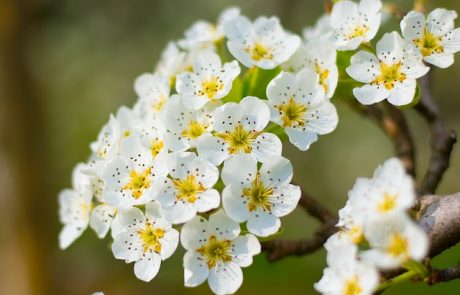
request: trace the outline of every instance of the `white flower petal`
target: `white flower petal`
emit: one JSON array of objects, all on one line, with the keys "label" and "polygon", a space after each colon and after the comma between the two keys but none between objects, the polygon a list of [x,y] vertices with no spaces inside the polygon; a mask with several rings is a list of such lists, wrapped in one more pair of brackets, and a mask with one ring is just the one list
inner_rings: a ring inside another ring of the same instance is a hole
[{"label": "white flower petal", "polygon": [[390,91],[388,98],[388,100],[391,104],[399,106],[404,105],[406,105],[413,101],[415,93],[416,87],[416,81],[412,79],[408,79],[402,83],[397,83],[394,88]]},{"label": "white flower petal", "polygon": [[220,165],[228,156],[228,148],[224,140],[215,137],[210,135],[205,135],[200,141],[197,146],[198,153],[201,158],[210,162],[215,165]]},{"label": "white flower petal", "polygon": [[179,241],[179,232],[175,229],[171,228],[167,230],[166,230],[163,237],[160,239],[161,247],[162,245],[160,255],[162,260],[164,260],[168,258],[176,251]]},{"label": "white flower petal", "polygon": [[274,191],[274,194],[271,199],[272,206],[271,210],[272,214],[278,217],[284,216],[292,212],[296,207],[299,201],[301,196],[301,192],[300,187],[291,184],[287,184],[280,187]]},{"label": "white flower petal", "polygon": [[161,259],[159,255],[155,253],[151,253],[143,257],[139,260],[135,262],[134,269],[135,276],[139,279],[146,282],[150,282],[157,274],[160,268],[161,264]]},{"label": "white flower petal", "polygon": [[423,37],[424,33],[425,25],[425,17],[422,13],[415,11],[410,11],[402,20],[400,25],[401,27],[402,36],[407,40],[411,40],[411,41],[418,38]]},{"label": "white flower petal", "polygon": [[63,250],[69,247],[76,239],[80,237],[84,230],[85,229],[75,227],[74,225],[65,225],[59,234],[59,246],[61,250]]},{"label": "white flower petal", "polygon": [[242,184],[246,184],[251,182],[255,176],[257,172],[257,162],[253,155],[246,154],[237,154],[230,157],[225,161],[224,166],[222,170],[221,177],[225,185],[228,185],[234,183]]},{"label": "white flower petal", "polygon": [[97,206],[92,210],[90,220],[90,226],[95,232],[100,239],[104,238],[108,232],[111,226],[112,221],[115,216],[117,209],[106,204],[102,204]]},{"label": "white flower petal", "polygon": [[218,264],[210,270],[208,280],[209,285],[211,289],[214,293],[218,295],[231,294],[235,293],[241,285],[243,281],[243,276],[241,268],[236,263],[232,262]]},{"label": "white flower petal", "polygon": [[311,144],[317,141],[318,137],[316,133],[307,132],[307,131],[300,128],[286,128],[285,131],[289,138],[289,141],[300,150],[304,151],[308,150]]},{"label": "white flower petal", "polygon": [[141,243],[137,234],[134,234],[130,232],[123,232],[116,236],[112,245],[112,251],[116,259],[120,259],[124,260],[128,263],[136,261],[142,257],[143,252],[143,248]]},{"label": "white flower petal", "polygon": [[184,283],[186,287],[194,287],[199,285],[203,283],[208,277],[209,273],[209,269],[207,265],[202,256],[195,251],[187,251],[184,256],[183,260],[184,274]]},{"label": "white flower petal", "polygon": [[293,172],[293,168],[291,162],[287,159],[283,157],[279,156],[273,156],[263,163],[259,171],[263,182],[268,185],[273,186],[277,186],[287,184],[292,180]]},{"label": "white flower petal", "polygon": [[209,218],[209,228],[210,234],[215,235],[219,239],[223,239],[232,240],[238,236],[240,232],[240,225],[228,217],[222,209],[212,214]]},{"label": "white flower petal", "polygon": [[266,132],[268,133],[263,133],[259,135],[253,145],[252,153],[253,153],[259,162],[264,162],[272,156],[280,156],[282,152],[282,145],[281,141],[275,134]]},{"label": "white flower petal", "polygon": [[354,96],[355,96],[360,103],[364,105],[368,105],[376,103],[381,101],[385,99],[389,96],[389,92],[383,85],[373,84],[367,84],[363,86],[358,88],[354,88],[353,91]]},{"label": "white flower petal", "polygon": [[281,225],[280,219],[273,214],[264,211],[260,209],[256,209],[256,211],[251,212],[247,223],[247,227],[250,232],[258,236],[262,237],[266,237],[276,233],[279,229]]},{"label": "white flower petal", "polygon": [[232,243],[232,261],[236,262],[239,266],[243,267],[247,267],[251,265],[253,261],[253,256],[259,254],[261,250],[261,246],[257,238],[254,235],[249,234],[237,237]]},{"label": "white flower petal", "polygon": [[195,204],[196,208],[198,212],[206,212],[212,209],[219,207],[220,203],[220,195],[218,191],[214,189],[209,189],[204,192],[199,194]]},{"label": "white flower petal", "polygon": [[195,217],[183,225],[180,235],[180,240],[182,245],[185,249],[190,251],[194,251],[199,248],[205,243],[204,239],[205,239],[209,236],[208,222],[206,219],[200,216],[195,216]]},{"label": "white flower petal", "polygon": [[249,217],[249,211],[247,203],[247,198],[242,195],[242,186],[235,184],[228,184],[224,189],[222,193],[222,201],[225,211],[230,218],[237,222],[245,222]]},{"label": "white flower petal", "polygon": [[374,81],[376,77],[380,74],[380,64],[377,58],[374,54],[362,50],[352,56],[351,61],[351,65],[345,71],[354,79],[360,82],[367,83]]}]

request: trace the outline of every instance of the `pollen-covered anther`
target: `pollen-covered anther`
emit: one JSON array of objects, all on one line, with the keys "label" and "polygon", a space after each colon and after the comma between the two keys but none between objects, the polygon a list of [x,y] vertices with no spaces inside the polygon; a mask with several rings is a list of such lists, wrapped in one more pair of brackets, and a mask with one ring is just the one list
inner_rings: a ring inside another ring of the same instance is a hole
[{"label": "pollen-covered anther", "polygon": [[231,154],[235,154],[239,152],[251,153],[252,149],[252,144],[255,139],[260,135],[260,132],[247,130],[242,124],[238,124],[232,132],[224,133],[216,133],[216,136],[223,139],[229,146],[227,151]]},{"label": "pollen-covered anther", "polygon": [[243,189],[243,196],[249,199],[247,205],[250,212],[254,211],[260,208],[267,212],[271,212],[272,205],[270,199],[273,194],[273,188],[266,186],[261,179],[259,173],[257,173],[255,178],[252,182],[250,187]]},{"label": "pollen-covered anther", "polygon": [[133,170],[130,174],[128,183],[123,186],[121,190],[131,190],[132,194],[132,195],[135,199],[139,199],[143,194],[144,190],[149,189],[151,185],[151,182],[149,177],[153,168],[150,167],[141,172],[138,172]]},{"label": "pollen-covered anther", "polygon": [[186,201],[190,203],[195,203],[198,197],[198,194],[202,193],[206,191],[206,189],[201,183],[197,181],[195,174],[190,174],[184,179],[173,179],[172,181],[177,191],[176,195],[176,199],[179,200]]},{"label": "pollen-covered anther", "polygon": [[231,252],[232,242],[229,240],[221,240],[217,239],[217,237],[213,235],[208,238],[208,242],[203,246],[197,249],[197,252],[204,256],[206,260],[208,267],[211,268],[215,267],[219,263],[228,262],[232,261]]}]

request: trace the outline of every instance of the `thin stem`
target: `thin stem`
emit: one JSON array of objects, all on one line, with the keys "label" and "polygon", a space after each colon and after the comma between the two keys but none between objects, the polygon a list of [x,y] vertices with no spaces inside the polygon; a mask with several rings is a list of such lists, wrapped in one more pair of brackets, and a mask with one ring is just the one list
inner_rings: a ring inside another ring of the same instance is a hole
[{"label": "thin stem", "polygon": [[386,290],[387,289],[393,286],[414,278],[418,273],[415,271],[408,271],[404,273],[386,281],[382,282],[378,287],[376,291],[379,294]]}]

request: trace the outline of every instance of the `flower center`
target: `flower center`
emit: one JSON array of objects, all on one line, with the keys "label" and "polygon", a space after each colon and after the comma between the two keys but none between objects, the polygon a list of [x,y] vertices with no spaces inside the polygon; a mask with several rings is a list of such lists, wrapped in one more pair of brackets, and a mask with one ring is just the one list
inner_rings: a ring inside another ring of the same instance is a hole
[{"label": "flower center", "polygon": [[207,262],[209,268],[213,268],[217,263],[228,262],[232,261],[232,257],[230,255],[230,251],[233,243],[229,240],[219,240],[214,236],[209,236],[207,244],[197,249],[197,252],[204,256],[206,258]]},{"label": "flower center", "polygon": [[357,226],[354,226],[349,229],[347,229],[345,230],[345,234],[348,235],[348,236],[352,242],[352,243],[357,244],[359,244],[364,241],[364,236],[361,228]]},{"label": "flower center", "polygon": [[151,153],[153,157],[155,157],[163,150],[164,146],[164,142],[161,140],[156,139],[158,140],[153,140],[151,147]]},{"label": "flower center", "polygon": [[202,125],[202,124],[195,120],[190,120],[188,127],[181,132],[182,136],[183,136],[190,139],[196,139],[198,138],[205,133],[206,129],[207,126]]},{"label": "flower center", "polygon": [[291,97],[288,102],[281,104],[278,108],[279,112],[282,117],[281,118],[283,122],[283,127],[304,126],[305,124],[305,120],[304,115],[307,111],[307,107],[303,104],[297,103],[293,97]]},{"label": "flower center", "polygon": [[389,65],[382,63],[380,65],[381,72],[379,76],[372,82],[375,84],[382,84],[384,85],[386,89],[391,90],[395,87],[395,83],[401,83],[405,81],[407,77],[406,78],[406,74],[402,73],[401,68],[402,68],[402,64],[403,63],[399,62],[391,65]]},{"label": "flower center", "polygon": [[261,181],[259,173],[257,173],[255,178],[251,184],[251,187],[243,189],[243,195],[249,199],[248,206],[248,210],[252,212],[261,207],[265,212],[271,212],[271,205],[270,198],[273,194],[273,189],[265,186],[263,182]]},{"label": "flower center", "polygon": [[144,190],[150,188],[151,184],[149,177],[151,173],[152,168],[150,167],[142,172],[132,171],[131,170],[129,182],[121,188],[123,189],[121,190],[130,190],[132,191],[132,195],[135,199],[139,199],[142,195]]},{"label": "flower center", "polygon": [[396,207],[398,195],[396,194],[390,194],[386,192],[384,192],[384,196],[383,200],[378,206],[378,211],[382,213],[386,213],[392,210]]},{"label": "flower center", "polygon": [[273,58],[273,54],[272,54],[270,49],[266,47],[262,44],[258,42],[252,46],[252,47],[247,50],[251,55],[252,59],[256,61],[259,61],[263,59],[271,59]]},{"label": "flower center", "polygon": [[357,276],[354,277],[346,281],[343,294],[346,295],[358,295],[362,293],[362,289],[359,283],[359,280]]},{"label": "flower center", "polygon": [[325,93],[329,92],[328,91],[328,87],[326,81],[327,80],[329,76],[329,72],[327,69],[323,69],[319,63],[316,63],[315,66],[315,70],[318,75],[319,79],[319,83],[324,89]]},{"label": "flower center", "polygon": [[238,124],[232,132],[224,133],[216,133],[216,136],[222,138],[229,146],[227,151],[231,154],[235,154],[239,152],[251,153],[252,149],[251,143],[259,136],[260,132],[246,130],[241,124]]},{"label": "flower center", "polygon": [[213,100],[213,99],[217,92],[222,90],[224,86],[221,80],[216,77],[212,77],[212,78],[203,82],[201,86],[201,90],[197,93],[201,96],[206,96],[210,99]]},{"label": "flower center", "polygon": [[172,181],[177,191],[176,194],[176,200],[185,200],[190,203],[194,203],[197,199],[198,194],[203,193],[206,189],[201,183],[196,180],[196,175],[190,174],[184,179],[173,179]]},{"label": "flower center", "polygon": [[162,245],[161,247],[160,239],[164,237],[165,230],[158,228],[154,228],[149,224],[151,223],[147,223],[146,228],[142,229],[137,232],[141,240],[143,245],[143,250],[145,254],[149,250],[157,252],[155,253],[160,253],[161,251]]},{"label": "flower center", "polygon": [[424,34],[422,38],[418,38],[413,41],[418,48],[419,48],[421,52],[424,57],[429,56],[435,53],[436,54],[443,53],[444,49],[442,45],[441,46],[442,37],[436,35],[428,31],[428,30],[425,26]]},{"label": "flower center", "polygon": [[360,37],[365,37],[366,34],[370,29],[367,25],[363,24],[365,25],[357,26],[345,37],[349,40]]},{"label": "flower center", "polygon": [[406,238],[401,235],[396,233],[392,236],[390,244],[387,249],[387,251],[390,255],[394,257],[398,257],[403,256],[407,258],[408,256],[408,242]]},{"label": "flower center", "polygon": [[153,107],[156,112],[160,112],[163,108],[165,104],[167,101],[167,97],[165,96],[161,96],[159,100],[153,104]]}]

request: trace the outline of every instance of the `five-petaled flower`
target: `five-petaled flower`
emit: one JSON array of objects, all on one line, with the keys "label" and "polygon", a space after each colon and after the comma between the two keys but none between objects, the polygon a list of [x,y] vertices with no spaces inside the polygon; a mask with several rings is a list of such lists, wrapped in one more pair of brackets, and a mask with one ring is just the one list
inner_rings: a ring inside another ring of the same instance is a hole
[{"label": "five-petaled flower", "polygon": [[211,290],[216,294],[231,294],[237,291],[242,284],[243,278],[241,267],[246,267],[252,264],[252,257],[260,253],[261,247],[259,242],[256,237],[250,234],[244,235],[240,235],[240,225],[227,217],[222,209],[211,215],[207,221],[204,217],[197,216],[185,224],[182,229],[180,239],[182,245],[187,251],[184,257],[184,274],[185,286],[192,287],[200,285],[207,279]]},{"label": "five-petaled flower", "polygon": [[243,16],[239,16],[226,23],[224,30],[225,34],[228,39],[227,45],[229,50],[234,57],[247,67],[257,66],[263,69],[272,69],[289,59],[292,54],[296,51],[300,44],[300,38],[285,31],[280,24],[279,19],[275,17],[268,18],[264,17],[260,17],[252,23],[249,19]]},{"label": "five-petaled flower", "polygon": [[290,184],[293,172],[291,163],[288,159],[276,156],[271,157],[257,170],[257,162],[254,157],[244,154],[240,154],[232,157],[226,160],[222,173],[222,178],[226,186],[223,192],[223,206],[228,216],[234,220],[240,223],[247,221],[247,227],[250,232],[256,235],[264,237],[274,234],[279,230],[281,223],[279,218],[288,214],[294,210],[300,198],[300,187]]},{"label": "five-petaled flower", "polygon": [[173,228],[169,222],[164,219],[158,205],[154,203],[150,203],[146,207],[145,215],[139,208],[132,208],[126,211],[120,212],[120,222],[123,229],[119,234],[114,237],[114,242],[112,246],[112,250],[115,258],[124,260],[128,263],[135,262],[134,271],[137,278],[147,282],[153,279],[158,272],[162,261],[170,257],[175,251],[179,242],[179,232]]},{"label": "five-petaled flower", "polygon": [[410,53],[405,50],[406,44],[397,32],[386,33],[377,44],[377,56],[367,51],[360,51],[351,58],[351,64],[346,70],[349,75],[354,79],[360,82],[366,83],[364,86],[353,89],[353,93],[360,103],[367,105],[379,102],[386,99],[393,105],[406,105],[412,102],[414,98],[416,87],[416,79],[425,75],[429,70],[416,55]]},{"label": "five-petaled flower", "polygon": [[177,92],[180,94],[184,105],[189,108],[194,109],[201,109],[206,103],[211,102],[215,103],[229,93],[232,87],[233,80],[240,74],[240,68],[237,61],[226,63],[222,66],[220,58],[217,54],[210,52],[205,52],[197,58],[193,66],[193,72],[187,72],[177,76],[176,85]]},{"label": "five-petaled flower", "polygon": [[318,76],[312,69],[306,68],[295,75],[285,72],[281,73],[268,84],[267,91],[268,102],[271,108],[271,121],[285,128],[285,132],[289,137],[290,142],[303,151],[307,150],[311,144],[317,140],[319,134],[326,134],[332,132],[336,127],[338,122],[338,118],[336,110],[333,104],[327,99],[321,86],[318,82]]},{"label": "five-petaled flower", "polygon": [[441,68],[446,68],[453,64],[454,60],[453,54],[460,50],[460,28],[454,29],[454,21],[457,17],[456,11],[450,11],[440,8],[432,10],[425,21],[425,16],[421,12],[411,11],[405,16],[401,22],[401,29],[403,37],[414,45],[422,56],[424,61]]}]

